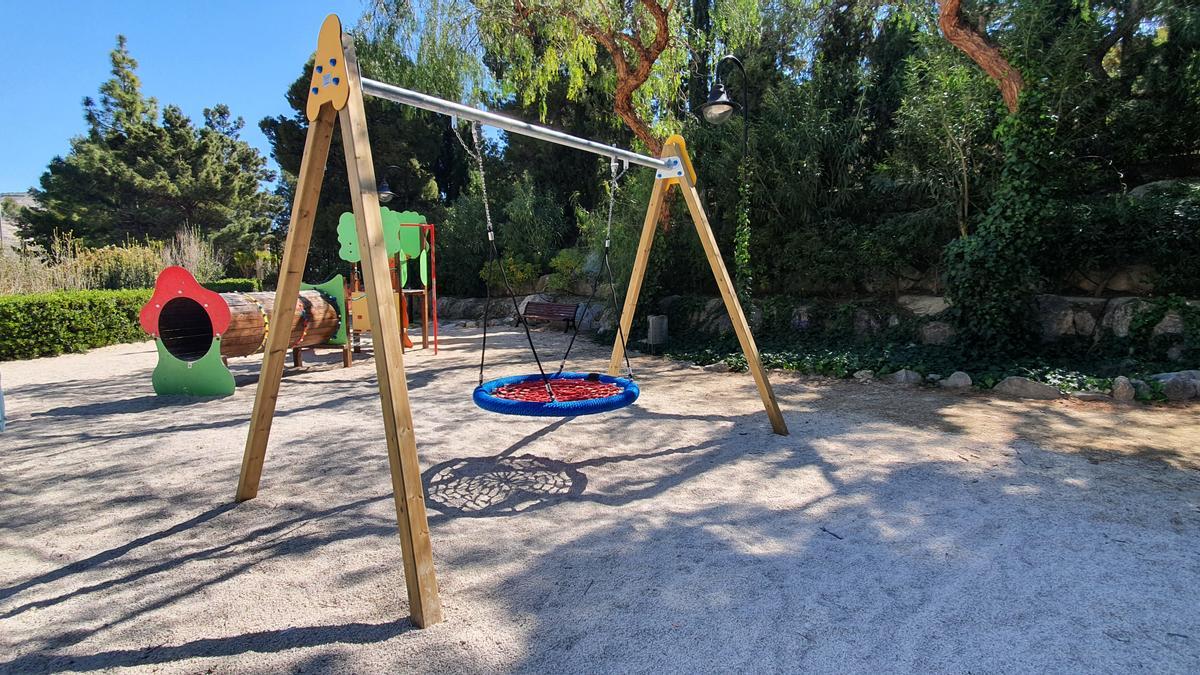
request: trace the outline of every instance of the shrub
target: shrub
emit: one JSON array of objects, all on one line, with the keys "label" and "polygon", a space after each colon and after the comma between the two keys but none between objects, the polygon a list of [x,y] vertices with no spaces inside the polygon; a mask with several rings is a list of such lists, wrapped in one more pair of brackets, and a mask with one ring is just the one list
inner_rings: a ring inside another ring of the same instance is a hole
[{"label": "shrub", "polygon": [[225,262],[219,258],[210,241],[206,239],[196,229],[184,227],[178,231],[174,239],[167,244],[163,252],[163,262],[167,265],[177,265],[186,268],[202,285],[223,277],[225,270]]},{"label": "shrub", "polygon": [[258,279],[250,278],[225,278],[204,284],[205,288],[219,293],[230,292],[249,292],[262,290],[261,284]]},{"label": "shrub", "polygon": [[149,339],[137,323],[141,308],[150,298],[151,290],[110,291],[92,290],[9,296],[0,297],[0,361],[59,355],[66,352],[80,352],[105,345]]},{"label": "shrub", "polygon": [[578,283],[586,277],[586,254],[578,248],[570,248],[559,251],[550,262],[550,266],[554,270],[547,282],[548,289],[563,292],[573,292]]},{"label": "shrub", "polygon": [[523,287],[529,287],[537,278],[537,271],[533,264],[510,256],[505,256],[503,260],[503,268],[495,261],[488,261],[478,275],[494,290],[505,290],[505,277],[514,292],[519,293]]}]

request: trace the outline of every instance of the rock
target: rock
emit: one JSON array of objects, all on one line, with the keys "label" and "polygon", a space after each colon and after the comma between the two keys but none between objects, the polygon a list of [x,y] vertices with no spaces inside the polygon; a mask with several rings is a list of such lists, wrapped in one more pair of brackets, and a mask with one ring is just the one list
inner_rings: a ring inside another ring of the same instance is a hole
[{"label": "rock", "polygon": [[952,389],[965,389],[972,386],[972,381],[969,375],[962,371],[956,371],[948,377],[939,381],[940,386]]},{"label": "rock", "polygon": [[919,330],[919,338],[921,343],[931,345],[945,345],[949,343],[954,339],[956,332],[954,328],[948,323],[940,321],[932,321],[921,326]]},{"label": "rock", "polygon": [[943,377],[939,374],[931,374],[926,375],[926,380],[932,382],[939,382]]},{"label": "rock", "polygon": [[1195,397],[1197,393],[1197,382],[1189,378],[1180,376],[1177,376],[1163,381],[1163,393],[1169,401],[1185,401]]},{"label": "rock", "polygon": [[1009,376],[996,385],[994,390],[999,393],[1019,398],[1047,400],[1060,398],[1062,394],[1056,387],[1019,376]]},{"label": "rock", "polygon": [[1130,401],[1134,399],[1137,392],[1135,387],[1131,381],[1125,376],[1119,376],[1114,379],[1111,392],[1112,398],[1119,401]]},{"label": "rock", "polygon": [[1175,344],[1167,349],[1166,354],[1167,359],[1174,362],[1179,362],[1184,360],[1185,348],[1183,344]]},{"label": "rock", "polygon": [[1144,399],[1148,399],[1152,396],[1152,391],[1149,385],[1145,381],[1138,379],[1129,379],[1135,391],[1135,398]]},{"label": "rock", "polygon": [[853,378],[861,381],[870,380],[874,379],[874,372],[870,370],[864,370],[866,369],[857,371],[853,374]]},{"label": "rock", "polygon": [[1154,289],[1153,281],[1155,274],[1153,267],[1146,265],[1132,265],[1119,269],[1111,275],[1106,286],[1106,290],[1116,292],[1140,294],[1150,293]]},{"label": "rock", "polygon": [[1180,186],[1196,185],[1196,180],[1165,179],[1151,182],[1140,185],[1129,191],[1129,196],[1135,198],[1140,198],[1152,194],[1167,191]]},{"label": "rock", "polygon": [[924,378],[917,372],[907,369],[902,369],[889,375],[888,380],[893,383],[898,384],[914,385],[922,382]]},{"label": "rock", "polygon": [[1073,325],[1075,334],[1081,336],[1089,337],[1094,335],[1096,327],[1096,319],[1091,312],[1076,309],[1073,315]]},{"label": "rock", "polygon": [[916,316],[925,317],[938,315],[947,309],[949,305],[943,297],[937,296],[902,295],[897,298],[897,303],[902,307]]},{"label": "rock", "polygon": [[1141,298],[1131,297],[1122,297],[1109,300],[1101,321],[1101,327],[1114,336],[1121,338],[1128,337],[1130,324],[1136,314],[1149,308],[1150,304]]},{"label": "rock", "polygon": [[1176,336],[1183,335],[1185,331],[1184,321],[1177,311],[1169,311],[1155,326],[1152,331],[1152,336],[1156,337],[1165,335]]},{"label": "rock", "polygon": [[714,363],[703,366],[704,371],[716,373],[726,373],[731,371],[729,364],[722,361],[719,361]]},{"label": "rock", "polygon": [[1078,400],[1087,401],[1109,401],[1113,400],[1111,396],[1105,392],[1095,391],[1079,391],[1071,394],[1071,397]]},{"label": "rock", "polygon": [[1035,299],[1036,308],[1042,340],[1046,342],[1054,341],[1066,336],[1075,334],[1074,320],[1075,312],[1069,301],[1065,297],[1054,295],[1038,295]]},{"label": "rock", "polygon": [[1165,381],[1176,377],[1180,377],[1196,381],[1200,381],[1200,370],[1183,370],[1181,371],[1162,373],[1151,375],[1149,379],[1165,383]]},{"label": "rock", "polygon": [[548,283],[551,275],[547,274],[539,277],[535,283],[534,288],[535,292],[542,293],[546,291],[548,287]]}]

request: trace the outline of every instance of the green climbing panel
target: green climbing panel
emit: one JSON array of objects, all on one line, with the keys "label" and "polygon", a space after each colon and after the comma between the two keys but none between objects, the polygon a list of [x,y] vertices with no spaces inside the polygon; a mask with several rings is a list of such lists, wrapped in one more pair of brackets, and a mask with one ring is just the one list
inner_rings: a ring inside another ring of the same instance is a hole
[{"label": "green climbing panel", "polygon": [[347,341],[348,311],[346,297],[344,277],[339,274],[320,284],[301,283],[301,290],[317,290],[335,305],[339,315],[339,325],[337,331],[326,344],[337,345],[345,345]]},{"label": "green climbing panel", "polygon": [[[418,213],[410,211],[396,212],[384,207],[380,211],[383,226],[385,249],[389,258],[404,251],[405,259],[416,258],[421,252],[420,227],[403,227],[407,225],[417,225],[426,223],[425,217]],[[337,229],[339,245],[339,257],[347,262],[356,263],[361,262],[361,249],[358,239],[355,218],[353,212],[344,212],[339,219]]]},{"label": "green climbing panel", "polygon": [[223,362],[220,354],[221,342],[219,337],[215,336],[209,349],[200,359],[190,362],[181,360],[170,353],[160,338],[155,340],[158,353],[158,363],[152,375],[152,383],[156,395],[225,396],[233,395],[235,388],[234,378]]}]

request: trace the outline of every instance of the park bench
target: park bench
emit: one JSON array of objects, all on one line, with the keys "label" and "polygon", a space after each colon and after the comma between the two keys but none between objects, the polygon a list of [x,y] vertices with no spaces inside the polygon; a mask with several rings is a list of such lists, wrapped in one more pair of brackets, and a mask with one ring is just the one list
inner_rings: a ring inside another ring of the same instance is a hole
[{"label": "park bench", "polygon": [[534,302],[528,302],[518,319],[516,325],[520,325],[521,320],[560,321],[565,323],[564,332],[570,330],[575,324],[578,304],[569,304]]}]

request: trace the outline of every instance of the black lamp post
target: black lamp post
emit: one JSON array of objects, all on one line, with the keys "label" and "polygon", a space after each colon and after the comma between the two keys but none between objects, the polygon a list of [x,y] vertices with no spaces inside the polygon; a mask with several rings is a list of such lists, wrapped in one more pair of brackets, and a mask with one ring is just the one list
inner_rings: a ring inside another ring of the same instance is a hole
[{"label": "black lamp post", "polygon": [[721,67],[728,62],[736,66],[741,74],[742,82],[743,139],[741,158],[739,165],[738,207],[734,238],[734,263],[737,294],[744,299],[749,299],[752,287],[750,256],[751,227],[749,214],[750,202],[749,167],[747,161],[749,125],[748,79],[742,62],[733,55],[726,55],[720,59],[715,69],[715,79],[707,101],[699,107],[700,116],[711,125],[722,125],[730,119],[738,106],[729,95],[721,78]]},{"label": "black lamp post", "polygon": [[396,195],[391,191],[386,179],[386,173],[393,169],[400,170],[401,167],[394,165],[387,165],[382,172],[383,177],[377,187],[378,201],[381,203],[389,203]]},{"label": "black lamp post", "polygon": [[742,155],[744,161],[748,147],[749,114],[748,97],[748,79],[742,63],[738,58],[732,55],[726,55],[720,59],[715,70],[716,77],[707,101],[698,108],[703,119],[707,122],[714,125],[721,125],[729,120],[738,106],[728,94],[720,75],[722,66],[728,62],[734,64],[740,72],[742,77],[742,109],[744,117]]}]

